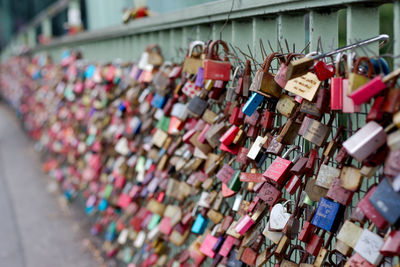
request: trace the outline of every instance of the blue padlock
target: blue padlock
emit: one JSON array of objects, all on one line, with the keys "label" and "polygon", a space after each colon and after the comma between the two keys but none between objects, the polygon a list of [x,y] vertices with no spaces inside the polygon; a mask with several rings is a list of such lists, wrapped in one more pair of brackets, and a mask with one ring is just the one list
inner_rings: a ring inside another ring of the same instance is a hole
[{"label": "blue padlock", "polygon": [[387,221],[392,225],[400,225],[400,193],[395,192],[388,178],[384,178],[379,184],[369,199],[369,201],[374,207],[385,219]]},{"label": "blue padlock", "polygon": [[200,234],[199,235],[203,234],[206,228],[208,223],[208,219],[204,218],[201,214],[199,214],[196,219],[191,229],[191,233],[192,232],[196,234]]},{"label": "blue padlock", "polygon": [[371,58],[370,60],[372,64],[374,69],[374,73],[379,74],[379,73],[383,73],[384,75],[388,75],[390,71],[388,64],[384,58],[380,57],[377,59]]},{"label": "blue padlock", "polygon": [[232,249],[228,256],[228,260],[226,264],[227,267],[240,267],[247,266],[243,262],[237,259],[238,250],[236,249]]},{"label": "blue padlock", "polygon": [[99,203],[98,206],[98,210],[101,211],[105,211],[107,209],[108,205],[108,201],[106,199],[102,199]]},{"label": "blue padlock", "polygon": [[107,228],[107,230],[105,234],[105,240],[108,241],[113,241],[116,235],[116,222],[111,222]]},{"label": "blue padlock", "polygon": [[85,209],[85,213],[87,214],[91,214],[94,210],[94,206],[87,206]]},{"label": "blue padlock", "polygon": [[254,92],[245,104],[242,109],[242,112],[248,116],[252,116],[252,115],[263,100],[264,98],[264,96],[260,94]]},{"label": "blue padlock", "polygon": [[152,100],[151,104],[152,106],[157,108],[162,109],[165,103],[166,103],[166,99],[167,99],[166,97],[159,94],[155,94]]},{"label": "blue padlock", "polygon": [[327,231],[331,232],[335,232],[338,228],[340,221],[343,216],[344,206],[340,204],[322,197],[321,198],[314,216],[312,220],[312,224]]},{"label": "blue padlock", "polygon": [[96,70],[96,66],[94,65],[91,65],[87,66],[87,67],[84,74],[85,78],[92,78]]},{"label": "blue padlock", "polygon": [[126,107],[124,102],[121,102],[118,107],[118,111],[121,111],[119,112],[124,113],[126,111]]}]

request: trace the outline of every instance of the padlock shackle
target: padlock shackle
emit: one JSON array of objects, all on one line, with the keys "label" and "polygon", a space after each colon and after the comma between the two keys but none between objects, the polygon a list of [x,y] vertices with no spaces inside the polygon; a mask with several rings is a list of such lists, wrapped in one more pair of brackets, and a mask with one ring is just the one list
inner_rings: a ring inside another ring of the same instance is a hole
[{"label": "padlock shackle", "polygon": [[214,55],[214,58],[213,56],[214,50],[214,46],[217,45],[222,45],[225,52],[224,62],[225,61],[229,61],[228,56],[227,56],[229,53],[229,49],[226,43],[227,42],[225,42],[221,40],[216,40],[212,42],[211,43],[208,49],[207,56],[208,59],[217,59],[218,57]]},{"label": "padlock shackle", "polygon": [[292,246],[289,250],[288,253],[284,255],[284,257],[285,259],[290,261],[291,256],[295,250],[304,251],[306,253],[304,249],[301,245],[296,245]]},{"label": "padlock shackle", "polygon": [[151,51],[155,51],[159,54],[162,55],[161,47],[157,44],[150,44],[146,46],[146,52],[150,53]]},{"label": "padlock shackle", "polygon": [[251,64],[250,60],[247,59],[245,65],[244,71],[243,72],[243,76],[248,75],[248,76],[251,75]]},{"label": "padlock shackle", "polygon": [[264,73],[268,73],[272,62],[275,58],[278,58],[280,62],[280,63],[284,63],[284,60],[281,54],[277,52],[275,52],[268,55],[268,56],[264,61],[262,65],[262,69],[264,70]]},{"label": "padlock shackle", "polygon": [[335,75],[336,77],[340,77],[340,64],[343,59],[345,63],[345,77],[347,77],[348,71],[347,59],[347,55],[344,53],[339,53],[335,58]]},{"label": "padlock shackle", "polygon": [[237,66],[234,71],[232,79],[232,81],[234,81],[239,72],[240,68],[240,66]]},{"label": "padlock shackle", "polygon": [[202,41],[200,40],[196,40],[192,42],[191,42],[189,46],[189,50],[188,57],[192,57],[192,54],[195,47],[199,47],[199,45],[202,49],[203,52],[205,45],[206,44]]},{"label": "padlock shackle", "polygon": [[361,62],[367,62],[368,66],[368,71],[367,76],[370,80],[372,78],[373,70],[373,66],[369,58],[367,57],[362,57],[358,58],[353,67],[353,73],[358,73]]},{"label": "padlock shackle", "polygon": [[292,53],[288,53],[288,56],[287,54],[285,65],[289,65],[289,64],[293,58],[300,56],[301,54]]},{"label": "padlock shackle", "polygon": [[[302,148],[302,146],[297,145],[293,145],[289,147],[289,148],[282,157],[283,159],[287,159],[288,158],[290,153],[295,150],[299,150],[300,148],[300,153],[297,153],[300,154],[301,154]],[[295,159],[297,156],[299,155],[296,155]]]}]

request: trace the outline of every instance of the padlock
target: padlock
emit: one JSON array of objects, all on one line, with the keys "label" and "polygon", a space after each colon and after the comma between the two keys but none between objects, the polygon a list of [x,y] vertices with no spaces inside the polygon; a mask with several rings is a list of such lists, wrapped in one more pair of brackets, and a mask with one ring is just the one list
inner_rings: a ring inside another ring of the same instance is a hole
[{"label": "padlock", "polygon": [[308,72],[306,74],[296,78],[290,80],[286,83],[285,90],[295,94],[296,95],[308,100],[309,101],[313,101],[316,94],[321,84],[321,82],[318,78],[314,73]]},{"label": "padlock", "polygon": [[400,210],[399,212],[400,194],[397,192],[395,192],[388,178],[384,178],[378,185],[374,191],[369,198],[369,201],[372,205],[385,219],[388,222],[392,225],[398,225],[400,221]]},{"label": "padlock", "polygon": [[260,216],[264,211],[266,207],[265,203],[264,205],[262,205],[264,204],[260,205],[251,217],[248,215],[242,216],[237,223],[234,229],[240,235],[242,235],[248,231],[257,221],[260,217]]},{"label": "padlock", "polygon": [[329,134],[331,126],[335,117],[335,116],[331,114],[331,117],[327,125],[325,125],[318,121],[310,118],[309,117],[305,117],[302,123],[301,130],[301,134],[303,138],[317,145],[318,146],[322,146],[325,142]]},{"label": "padlock", "polygon": [[314,64],[314,71],[316,75],[320,81],[324,81],[329,79],[333,77],[335,74],[335,66],[332,64],[327,64],[323,61],[320,60],[315,63]]},{"label": "padlock", "polygon": [[266,202],[267,204],[271,206],[281,197],[282,193],[280,190],[279,190],[273,185],[267,182],[264,182],[262,186],[258,192],[257,196],[262,200]]},{"label": "padlock", "polygon": [[222,45],[226,54],[230,53],[227,45],[224,41],[220,40],[216,40],[211,43],[208,49],[207,57],[204,61],[204,79],[214,80],[229,81],[230,79],[231,65],[226,55],[224,61],[218,60],[218,56],[215,55],[216,46],[220,44]]},{"label": "padlock", "polygon": [[259,124],[261,128],[265,130],[265,131],[269,131],[272,130],[274,123],[274,119],[275,121],[276,114],[270,103],[267,104],[267,109],[263,110]]},{"label": "padlock", "polygon": [[232,125],[220,138],[219,140],[223,145],[228,146],[233,142],[236,136],[239,131],[239,127]]},{"label": "padlock", "polygon": [[292,201],[290,199],[282,204],[281,203],[275,204],[272,208],[270,212],[269,225],[269,231],[282,231],[285,227],[288,221],[291,216],[291,214],[287,212],[285,205]]},{"label": "padlock", "polygon": [[235,170],[229,165],[233,162],[234,158],[233,158],[226,164],[217,172],[216,177],[217,178],[222,182],[224,183],[228,183],[231,179],[235,172]]},{"label": "padlock", "polygon": [[391,150],[385,160],[384,169],[384,173],[386,176],[393,177],[399,174],[400,172],[400,160],[399,162],[400,150],[398,149],[396,150]]},{"label": "padlock", "polygon": [[215,225],[211,233],[207,234],[207,235],[204,239],[199,249],[199,251],[208,257],[213,258],[214,258],[216,254],[214,250],[213,252],[213,247],[217,244],[218,240],[218,237],[215,236],[217,229],[217,227],[219,227],[218,223],[217,225]]},{"label": "padlock", "polygon": [[354,167],[348,166],[346,166],[342,168],[340,176],[340,185],[344,188],[353,192],[358,191],[358,190],[361,185],[363,178],[363,177],[360,172],[360,169]]},{"label": "padlock", "polygon": [[363,232],[363,228],[348,220],[346,220],[340,230],[336,238],[351,248],[355,247],[360,237]]},{"label": "padlock", "polygon": [[324,242],[324,238],[323,237],[325,233],[324,231],[319,237],[318,233],[313,233],[310,239],[306,244],[306,245],[305,249],[307,253],[314,256],[318,256],[319,253],[322,247]]},{"label": "padlock", "polygon": [[199,69],[203,66],[203,61],[200,57],[200,55],[196,57],[193,53],[193,51],[196,47],[200,47],[202,51],[204,48],[204,42],[200,41],[197,40],[190,43],[189,48],[188,54],[185,58],[183,65],[183,72],[191,74],[197,74]]},{"label": "padlock", "polygon": [[359,238],[354,248],[354,251],[367,260],[367,261],[376,266],[380,263],[383,257],[383,256],[379,251],[383,244],[384,243],[382,237],[372,232],[368,229],[364,229]]},{"label": "padlock", "polygon": [[280,185],[284,184],[288,177],[289,171],[292,166],[298,159],[300,157],[299,154],[291,161],[287,159],[292,151],[296,150],[300,152],[301,154],[301,147],[297,146],[291,146],[288,150],[283,156],[281,159],[281,157],[277,157],[274,161],[263,174],[264,177],[269,179],[273,182],[279,185]]},{"label": "padlock", "polygon": [[279,99],[276,106],[277,111],[286,117],[291,117],[296,110],[297,104],[293,98],[285,94],[283,94]]},{"label": "padlock", "polygon": [[318,186],[328,189],[329,189],[335,178],[339,178],[340,176],[340,169],[330,166],[326,164],[328,158],[326,158],[320,166],[318,172],[315,184]]},{"label": "padlock", "polygon": [[313,267],[319,267],[323,265],[328,256],[329,252],[328,248],[331,244],[331,242],[334,236],[333,234],[330,234],[328,239],[326,240],[325,245],[322,246],[324,247],[321,247],[317,255],[316,256]]},{"label": "padlock", "polygon": [[262,234],[258,234],[257,238],[256,239],[253,244],[249,247],[245,248],[242,255],[241,256],[241,261],[248,265],[253,266],[256,262],[257,257],[260,249],[263,244],[265,238],[264,237]]},{"label": "padlock", "polygon": [[362,108],[362,106],[360,105],[355,105],[354,101],[347,95],[348,90],[349,80],[347,79],[343,79],[343,95],[342,93],[343,99],[342,112],[345,113],[354,113],[361,112]]},{"label": "padlock", "polygon": [[208,104],[207,101],[204,100],[198,96],[194,96],[196,97],[192,98],[187,106],[188,111],[192,113],[194,115],[198,117],[201,117],[207,108]]},{"label": "padlock", "polygon": [[388,147],[392,150],[396,150],[400,149],[400,130],[398,130],[391,133],[387,136],[387,143]]},{"label": "padlock", "polygon": [[331,184],[326,195],[326,197],[336,201],[337,202],[345,206],[348,206],[351,202],[354,192],[346,189],[341,186],[341,182],[339,178],[335,178]]},{"label": "padlock", "polygon": [[277,137],[276,136],[276,141],[277,141],[282,144],[293,144],[297,136],[300,131],[301,126],[300,123],[297,123],[296,120],[299,114],[299,108],[296,109],[296,110],[289,119],[283,126],[280,130],[280,131]]},{"label": "padlock", "polygon": [[379,251],[383,256],[389,257],[393,257],[400,254],[400,231],[398,230],[392,230],[385,238],[382,246]]},{"label": "padlock", "polygon": [[329,200],[325,198],[321,198],[319,203],[315,214],[312,220],[312,224],[327,231],[332,232],[336,232],[336,231],[343,216],[344,210],[344,206],[338,203]]},{"label": "padlock", "polygon": [[228,234],[224,240],[224,242],[221,247],[218,253],[220,255],[226,258],[232,249],[237,239],[229,235]]},{"label": "padlock", "polygon": [[293,195],[297,190],[301,184],[302,183],[302,179],[297,175],[294,174],[289,180],[287,184],[285,186],[286,191],[291,195]]},{"label": "padlock", "polygon": [[369,199],[376,189],[376,186],[373,186],[364,196],[358,203],[357,206],[362,212],[377,228],[382,229],[386,228],[388,224],[388,223],[385,219],[374,207],[370,202]]},{"label": "padlock", "polygon": [[198,214],[198,215],[195,220],[191,229],[191,233],[192,232],[196,234],[200,234],[199,235],[203,234],[206,228],[208,223],[208,219],[203,217],[201,214]]},{"label": "padlock", "polygon": [[262,233],[268,239],[275,244],[279,244],[279,243],[281,239],[284,235],[284,233],[280,231],[273,231],[269,230],[270,226],[269,227],[269,222],[268,222]]},{"label": "padlock", "polygon": [[[262,76],[261,81],[256,85],[260,85],[258,86],[251,86],[251,90],[268,97],[272,97],[279,98],[281,94],[281,87],[275,82],[273,74],[269,72],[270,67],[272,62],[274,58],[278,58],[279,53],[275,52],[271,54],[264,60],[262,67],[262,74],[258,74]],[[282,64],[282,59],[281,62]]]},{"label": "padlock", "polygon": [[335,61],[336,63],[336,72],[335,76],[337,77],[331,77],[331,110],[342,110],[343,106],[343,80],[347,78],[345,77],[343,78],[340,73],[340,64],[343,58],[345,69],[344,74],[348,73],[347,72],[347,64],[346,62],[347,56],[344,54],[339,53],[336,57]]},{"label": "padlock", "polygon": [[291,60],[294,58],[295,54],[291,53],[289,53],[286,58],[286,60],[285,62],[281,62],[280,66],[274,78],[275,82],[282,88],[285,88],[287,82],[286,77],[288,66]]},{"label": "padlock", "polygon": [[309,181],[308,179],[306,186],[305,191],[307,194],[308,198],[312,201],[319,201],[321,197],[325,197],[328,191],[327,189],[317,185],[316,183],[316,179],[310,179]]},{"label": "padlock", "polygon": [[367,116],[366,121],[367,122],[374,120],[375,121],[381,121],[384,113],[382,110],[383,103],[384,101],[384,97],[382,96],[380,96],[376,98]]},{"label": "padlock", "polygon": [[242,112],[246,115],[248,116],[252,116],[252,115],[263,100],[264,98],[264,96],[255,92],[253,92],[251,96],[242,108]]},{"label": "padlock", "polygon": [[146,52],[148,52],[148,63],[154,66],[161,66],[163,62],[163,59],[160,46],[157,44],[151,44],[146,47]]},{"label": "padlock", "polygon": [[346,149],[347,153],[357,160],[362,161],[374,152],[378,150],[379,147],[383,145],[386,141],[387,136],[382,126],[373,121],[370,121],[353,135],[343,143],[343,147]]},{"label": "padlock", "polygon": [[[349,82],[347,95],[351,96],[350,95],[363,85],[367,83],[372,77],[373,71],[373,67],[371,62],[368,57],[359,57],[353,67],[353,72],[349,74]],[[362,62],[366,62],[368,66],[368,71],[367,76],[364,76],[358,73],[360,69],[360,65]],[[353,103],[356,105],[362,104],[360,103]],[[354,101],[354,97],[351,97],[353,100]]]},{"label": "padlock", "polygon": [[360,105],[360,104],[364,103],[387,87],[385,83],[386,83],[393,79],[398,77],[400,73],[400,69],[398,69],[383,77],[379,76],[379,75],[372,80],[361,85],[354,90],[352,90],[350,96],[356,105]]},{"label": "padlock", "polygon": [[311,56],[306,55],[305,57],[295,60],[293,60],[289,63],[286,76],[286,80],[289,80],[298,77],[307,73],[309,69],[313,66],[314,62],[314,61],[311,57]]},{"label": "padlock", "polygon": [[382,107],[382,111],[388,113],[392,114],[399,110],[400,108],[400,89],[398,88],[391,87],[387,93],[383,104]]},{"label": "padlock", "polygon": [[364,258],[359,254],[358,253],[354,253],[349,259],[344,266],[347,267],[356,267],[360,266],[367,267],[373,267],[376,266],[370,263]]}]

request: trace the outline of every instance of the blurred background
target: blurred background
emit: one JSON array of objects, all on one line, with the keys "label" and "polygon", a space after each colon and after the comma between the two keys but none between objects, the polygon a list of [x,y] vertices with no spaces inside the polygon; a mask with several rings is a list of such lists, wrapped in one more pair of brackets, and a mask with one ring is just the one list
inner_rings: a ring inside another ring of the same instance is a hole
[{"label": "blurred background", "polygon": [[[123,23],[124,12],[135,8],[146,7],[151,11],[152,15],[169,12],[190,6],[196,5],[217,0],[146,0],[76,0],[76,4],[80,5],[82,26],[84,30],[94,30],[117,25]],[[48,7],[57,2],[61,3],[69,1],[49,0],[0,0],[0,47],[4,47],[12,38],[13,34],[20,31],[30,22],[44,10]],[[68,33],[68,27],[65,23],[68,19],[68,8],[64,10],[52,18],[52,24],[53,38]],[[41,34],[39,26],[37,37]]]}]

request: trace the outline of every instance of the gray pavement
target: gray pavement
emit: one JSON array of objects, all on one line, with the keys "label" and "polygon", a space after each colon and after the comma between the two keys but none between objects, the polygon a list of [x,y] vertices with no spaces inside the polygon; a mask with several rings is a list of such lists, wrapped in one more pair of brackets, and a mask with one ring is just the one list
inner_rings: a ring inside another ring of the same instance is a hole
[{"label": "gray pavement", "polygon": [[63,209],[57,195],[51,194],[47,190],[50,180],[41,170],[41,163],[38,155],[33,148],[33,144],[21,129],[15,114],[1,102],[0,107],[0,267],[61,267],[65,266],[82,267],[100,266],[86,245],[87,239],[84,232],[77,223],[75,218]]}]

